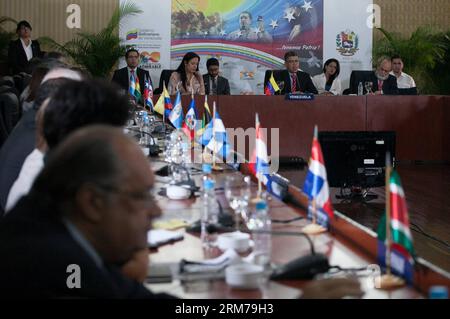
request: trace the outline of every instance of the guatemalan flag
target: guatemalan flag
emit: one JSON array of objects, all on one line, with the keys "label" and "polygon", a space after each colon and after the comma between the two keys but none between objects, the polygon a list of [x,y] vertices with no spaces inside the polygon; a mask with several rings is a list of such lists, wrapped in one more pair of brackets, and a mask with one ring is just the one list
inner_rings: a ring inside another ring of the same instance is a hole
[{"label": "guatemalan flag", "polygon": [[213,154],[220,155],[224,159],[226,159],[230,153],[230,147],[225,127],[217,111],[216,110],[216,106],[214,101],[213,110],[213,120],[209,122],[205,129],[204,133],[199,137],[198,142],[205,146],[206,149],[210,150]]},{"label": "guatemalan flag", "polygon": [[325,165],[321,148],[318,138],[318,128],[315,126],[312,144],[311,157],[309,163],[309,167],[303,188],[303,192],[308,196],[310,202],[315,201],[317,217],[316,218],[318,224],[328,228],[330,219],[334,217],[334,211],[331,203],[326,171]]},{"label": "guatemalan flag", "polygon": [[183,121],[183,112],[181,102],[181,95],[179,91],[178,90],[176,97],[175,104],[169,115],[169,120],[173,125],[176,129],[181,129]]},{"label": "guatemalan flag", "polygon": [[190,105],[185,117],[182,127],[183,132],[188,136],[190,141],[194,140],[195,136],[197,121],[197,113],[195,105],[195,101],[193,97],[192,97]]},{"label": "guatemalan flag", "polygon": [[274,78],[273,73],[272,71],[271,76],[267,84],[266,83],[265,91],[265,95],[274,95],[275,93],[276,92],[280,90],[280,89]]}]

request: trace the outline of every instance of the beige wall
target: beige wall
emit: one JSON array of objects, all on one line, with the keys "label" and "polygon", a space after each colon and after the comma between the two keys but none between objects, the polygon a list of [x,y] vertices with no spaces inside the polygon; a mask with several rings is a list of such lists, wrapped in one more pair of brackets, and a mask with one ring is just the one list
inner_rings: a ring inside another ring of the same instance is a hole
[{"label": "beige wall", "polygon": [[[423,25],[432,25],[443,31],[446,31],[450,29],[450,0],[375,0],[373,1],[381,7],[381,27],[391,32],[396,32],[408,36],[420,26]],[[381,36],[381,32],[374,32],[374,36],[377,37]]]},{"label": "beige wall", "polygon": [[[76,33],[82,31],[84,32],[97,31],[104,27],[109,20],[114,10],[118,3],[118,0],[0,0],[0,16],[8,16],[18,20],[25,20],[29,21],[33,29],[32,34],[34,39],[43,36],[49,36],[61,44],[73,38]],[[81,29],[69,29],[66,25],[66,20],[69,15],[66,11],[68,4],[78,4],[81,9]],[[15,27],[12,23],[10,28],[15,30]]]}]

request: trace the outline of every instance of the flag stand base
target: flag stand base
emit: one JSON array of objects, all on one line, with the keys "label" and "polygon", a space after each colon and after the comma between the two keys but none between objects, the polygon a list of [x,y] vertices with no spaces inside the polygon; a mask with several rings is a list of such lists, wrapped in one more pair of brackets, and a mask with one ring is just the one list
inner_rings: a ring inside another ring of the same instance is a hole
[{"label": "flag stand base", "polygon": [[212,170],[215,171],[223,171],[224,169],[224,168],[219,166],[215,164],[212,166]]},{"label": "flag stand base", "polygon": [[375,287],[379,289],[388,290],[401,287],[405,285],[405,281],[401,278],[392,274],[385,274],[375,280]]},{"label": "flag stand base", "polygon": [[312,223],[302,228],[302,232],[305,233],[309,235],[315,235],[323,233],[327,231],[327,229],[320,225],[315,223]]}]

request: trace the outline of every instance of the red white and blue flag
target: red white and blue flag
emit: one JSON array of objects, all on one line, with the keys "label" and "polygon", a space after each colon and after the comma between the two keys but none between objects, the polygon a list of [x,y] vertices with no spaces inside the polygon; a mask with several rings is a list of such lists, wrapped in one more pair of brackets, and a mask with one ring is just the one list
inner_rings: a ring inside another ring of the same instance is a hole
[{"label": "red white and blue flag", "polygon": [[145,79],[144,98],[144,104],[149,108],[152,113],[154,109],[153,98],[153,87],[146,74]]},{"label": "red white and blue flag", "polygon": [[265,138],[261,126],[258,113],[257,112],[255,121],[256,135],[256,142],[255,149],[252,155],[252,158],[250,162],[250,169],[255,176],[259,179],[261,178],[261,182],[266,185],[267,179],[263,177],[269,174],[269,170],[270,166],[267,152],[267,148]]},{"label": "red white and blue flag", "polygon": [[317,223],[327,228],[328,228],[330,219],[334,217],[334,211],[331,203],[330,196],[329,186],[328,186],[326,169],[320,144],[318,140],[318,130],[316,125],[314,132],[314,135],[312,144],[311,157],[309,163],[309,167],[302,191],[308,196],[310,202],[315,201],[316,211],[317,214],[316,219]]},{"label": "red white and blue flag", "polygon": [[192,98],[189,108],[185,116],[185,119],[183,123],[182,128],[183,132],[188,136],[190,141],[194,140],[195,136],[197,121],[197,113],[195,104],[195,100],[196,99]]}]

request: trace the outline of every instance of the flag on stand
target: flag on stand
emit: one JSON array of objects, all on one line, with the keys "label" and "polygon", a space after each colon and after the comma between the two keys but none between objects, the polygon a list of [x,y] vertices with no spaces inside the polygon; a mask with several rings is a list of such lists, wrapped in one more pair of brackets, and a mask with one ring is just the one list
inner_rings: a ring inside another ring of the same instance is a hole
[{"label": "flag on stand", "polygon": [[147,106],[150,110],[152,113],[154,109],[153,98],[153,89],[151,83],[146,74],[145,79],[144,98],[144,106]]},{"label": "flag on stand", "polygon": [[210,109],[208,103],[207,99],[207,95],[205,95],[204,110],[201,123],[196,133],[197,138],[198,137],[201,137],[203,134],[206,128],[207,124],[211,121],[212,117]]},{"label": "flag on stand", "polygon": [[181,103],[181,96],[180,91],[178,91],[176,96],[175,105],[171,111],[168,117],[169,120],[173,125],[176,129],[181,129],[183,121],[183,111]]},{"label": "flag on stand", "polygon": [[267,84],[266,83],[265,91],[265,95],[273,95],[276,93],[274,92],[280,91],[280,89],[274,78],[273,73],[272,71],[271,76]]},{"label": "flag on stand", "polygon": [[188,110],[186,114],[185,119],[182,126],[183,132],[188,136],[190,141],[194,140],[195,136],[197,121],[197,113],[195,105],[195,100],[192,96],[192,99]]},{"label": "flag on stand", "polygon": [[258,112],[255,117],[256,137],[255,149],[252,155],[252,158],[250,162],[250,169],[252,172],[258,179],[263,178],[261,181],[264,185],[264,181],[267,182],[267,178],[264,179],[263,177],[269,174],[269,161],[267,151],[267,147],[264,135],[260,124]]},{"label": "flag on stand", "polygon": [[[390,198],[390,216],[391,250],[390,263],[392,272],[399,276],[403,277],[408,283],[412,283],[414,274],[413,269],[415,253],[413,247],[413,241],[411,233],[407,208],[404,191],[401,184],[400,178],[397,172],[393,170],[390,176],[389,182]],[[384,214],[380,221],[378,228],[378,259],[379,263],[382,267],[386,267],[386,214]]]},{"label": "flag on stand", "polygon": [[318,224],[326,228],[328,228],[330,220],[334,215],[334,211],[331,203],[328,183],[327,178],[326,169],[320,144],[318,140],[318,130],[316,125],[314,131],[314,135],[312,143],[311,157],[309,161],[309,167],[302,191],[308,196],[310,202],[315,201],[317,215],[316,218]]},{"label": "flag on stand", "polygon": [[224,159],[228,158],[229,152],[229,145],[226,130],[224,125],[216,109],[214,101],[213,112],[213,119],[206,125],[204,133],[199,137],[198,142],[205,146],[209,150],[214,154],[219,155]]}]

